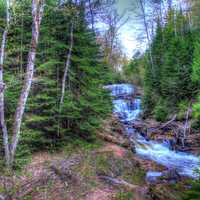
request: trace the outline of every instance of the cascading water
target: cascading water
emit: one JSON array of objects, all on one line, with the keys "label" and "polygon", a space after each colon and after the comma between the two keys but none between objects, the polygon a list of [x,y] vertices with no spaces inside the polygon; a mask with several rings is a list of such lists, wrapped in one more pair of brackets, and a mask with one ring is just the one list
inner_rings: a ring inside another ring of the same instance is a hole
[{"label": "cascading water", "polygon": [[[166,142],[160,143],[153,141],[146,140],[144,137],[133,128],[130,128],[130,126],[127,126],[127,133],[130,137],[130,139],[134,142],[136,149],[136,154],[141,157],[145,159],[149,159],[154,161],[170,169],[176,169],[180,175],[188,176],[191,177],[195,177],[195,172],[194,174],[195,169],[200,169],[200,164],[199,159],[197,156],[187,153],[172,151],[170,147],[169,143]],[[134,95],[134,86],[130,84],[117,84],[113,85],[109,85],[104,88],[109,90],[114,98],[113,103],[114,108],[113,112],[118,115],[121,121],[125,124],[131,124],[131,120],[132,121],[138,118],[141,111],[141,102],[140,98],[127,98]],[[149,174],[153,174],[157,176],[161,173],[157,172],[149,172]]]}]

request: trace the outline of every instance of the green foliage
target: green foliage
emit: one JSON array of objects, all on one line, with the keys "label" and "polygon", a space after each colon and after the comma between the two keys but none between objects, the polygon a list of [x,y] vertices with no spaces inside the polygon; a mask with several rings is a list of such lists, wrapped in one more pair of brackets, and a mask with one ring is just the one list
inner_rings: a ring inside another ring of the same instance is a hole
[{"label": "green foliage", "polygon": [[[192,81],[191,82],[193,52],[194,48],[193,43],[194,38],[189,26],[188,18],[180,12],[171,10],[169,13],[167,18],[167,22],[164,27],[163,27],[158,19],[157,23],[157,27],[156,34],[152,42],[151,49],[147,51],[146,54],[147,62],[145,67],[144,84],[144,95],[143,104],[145,115],[150,115],[153,113],[156,118],[160,120],[164,120],[171,111],[177,111],[180,101],[188,101],[192,96],[194,92],[194,85]],[[153,58],[153,65],[149,61],[149,57],[148,55],[150,50]],[[167,105],[169,110],[167,112]]]},{"label": "green foliage", "polygon": [[198,41],[196,41],[195,44],[194,55],[192,67],[192,80],[197,83],[199,84],[200,82],[200,42]]},{"label": "green foliage", "polygon": [[121,191],[119,192],[118,192],[116,196],[115,196],[113,200],[132,200],[134,196],[132,192],[125,192]]},{"label": "green foliage", "polygon": [[[56,149],[69,142],[86,140],[89,141],[96,139],[95,134],[100,125],[102,120],[112,111],[112,104],[108,92],[104,91],[103,86],[104,85],[120,79],[120,76],[115,74],[103,61],[103,56],[97,43],[95,34],[89,27],[84,10],[84,4],[77,4],[70,1],[61,6],[58,6],[58,1],[51,0],[47,0],[41,26],[39,42],[36,59],[36,69],[34,76],[31,93],[28,100],[23,121],[22,131],[18,153],[16,167],[23,164],[21,159],[26,153],[27,159],[31,152],[38,151],[42,149]],[[13,119],[23,80],[27,62],[27,56],[30,46],[32,21],[30,0],[17,1],[12,11],[13,15],[11,26],[9,31],[6,51],[7,51],[4,69],[4,77],[6,84],[5,98],[6,110],[6,117],[9,133],[12,129]],[[72,19],[74,20],[74,42],[71,60],[67,78],[65,95],[63,105],[60,105],[61,91],[61,87],[65,64],[70,45],[70,31]],[[5,12],[0,12],[0,26],[3,28],[5,21]],[[1,2],[0,7],[0,11],[4,10],[5,5]],[[74,18],[76,12],[78,16]]]},{"label": "green foliage", "polygon": [[156,120],[161,121],[162,121],[162,122],[166,120],[168,115],[169,110],[168,107],[167,102],[162,99],[161,98],[155,107],[154,110],[154,116]]},{"label": "green foliage", "polygon": [[200,198],[200,180],[195,180],[197,181],[192,182],[191,189],[190,189],[184,193],[183,198],[183,200],[199,200]]},{"label": "green foliage", "polygon": [[192,127],[196,129],[198,129],[200,126],[200,95],[199,97],[198,95],[197,102],[193,104],[192,111],[193,111],[192,114],[193,120]]},{"label": "green foliage", "polygon": [[198,119],[199,121],[200,119],[200,103],[198,102],[199,103],[195,103],[193,106],[193,114],[194,118]]},{"label": "green foliage", "polygon": [[145,62],[144,58],[134,58],[126,65],[125,65],[123,69],[124,75],[128,81],[138,86],[142,86],[143,85],[144,73],[144,68]]},{"label": "green foliage", "polygon": [[180,120],[185,120],[187,111],[188,109],[189,104],[188,101],[181,101],[178,105],[178,113],[177,118]]}]

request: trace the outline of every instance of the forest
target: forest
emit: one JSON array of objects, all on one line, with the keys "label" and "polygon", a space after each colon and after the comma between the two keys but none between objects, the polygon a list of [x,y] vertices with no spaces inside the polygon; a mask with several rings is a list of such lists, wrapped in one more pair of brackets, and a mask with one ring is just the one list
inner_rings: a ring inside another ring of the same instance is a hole
[{"label": "forest", "polygon": [[200,0],[33,0],[0,0],[0,159],[0,200],[148,200],[200,200],[200,38]]}]

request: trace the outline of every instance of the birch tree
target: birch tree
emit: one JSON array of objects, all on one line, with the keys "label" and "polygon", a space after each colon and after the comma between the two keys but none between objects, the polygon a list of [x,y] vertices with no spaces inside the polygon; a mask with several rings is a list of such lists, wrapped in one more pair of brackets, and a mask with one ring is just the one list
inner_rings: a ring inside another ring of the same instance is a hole
[{"label": "birch tree", "polygon": [[60,106],[61,107],[63,103],[64,99],[65,92],[66,82],[68,72],[70,64],[71,57],[73,46],[73,35],[74,29],[74,25],[73,21],[71,25],[70,38],[70,47],[68,52],[66,61],[65,66],[64,72],[62,80],[62,89],[61,93]]},{"label": "birch tree", "polygon": [[41,22],[44,8],[44,0],[32,0],[32,16],[33,20],[32,27],[32,35],[31,44],[28,56],[27,67],[24,81],[20,97],[18,103],[14,118],[12,133],[13,133],[11,143],[9,143],[8,133],[5,118],[4,96],[5,86],[3,79],[3,68],[5,53],[7,35],[10,25],[10,6],[11,0],[6,0],[6,26],[3,33],[1,45],[0,58],[0,119],[1,127],[3,135],[3,141],[5,154],[5,158],[7,166],[11,166],[13,162],[20,136],[20,130],[23,116],[25,108],[30,91],[31,86],[33,78],[34,69],[36,54],[36,50],[38,42]]},{"label": "birch tree", "polygon": [[[61,112],[62,107],[64,100],[65,93],[66,87],[66,82],[69,69],[70,65],[71,58],[73,46],[74,40],[74,23],[72,19],[70,34],[70,47],[68,53],[65,55],[67,55],[67,59],[66,59],[64,71],[62,79],[61,96],[60,100],[59,109],[59,115]],[[58,128],[57,133],[59,136],[60,132],[60,118],[58,121]]]},{"label": "birch tree", "polygon": [[19,141],[20,135],[20,130],[23,116],[25,108],[30,91],[33,79],[34,69],[35,67],[36,51],[38,43],[40,28],[40,26],[43,14],[44,8],[44,0],[32,0],[32,16],[33,20],[32,29],[32,34],[31,45],[28,56],[27,66],[24,83],[23,86],[15,114],[13,128],[13,134],[11,147],[10,152],[11,159],[11,163],[13,163],[16,150]]},{"label": "birch tree", "polygon": [[8,133],[6,124],[5,119],[5,111],[4,100],[5,84],[3,78],[3,69],[5,53],[7,37],[8,32],[10,25],[10,0],[6,0],[6,25],[3,32],[1,44],[0,57],[0,121],[3,137],[4,150],[5,154],[6,164],[9,165],[10,156],[9,149]]}]

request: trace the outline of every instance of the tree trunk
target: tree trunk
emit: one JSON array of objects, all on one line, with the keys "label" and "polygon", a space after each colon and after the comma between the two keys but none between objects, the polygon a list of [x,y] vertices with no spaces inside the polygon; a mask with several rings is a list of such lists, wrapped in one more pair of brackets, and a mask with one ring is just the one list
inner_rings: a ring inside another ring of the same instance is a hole
[{"label": "tree trunk", "polygon": [[71,57],[73,46],[73,36],[74,28],[73,21],[71,26],[70,41],[70,47],[68,52],[67,59],[65,65],[64,73],[62,81],[62,89],[61,93],[60,106],[61,107],[63,103],[64,99],[65,92],[66,82],[68,72],[70,63]]},{"label": "tree trunk", "polygon": [[[67,76],[69,69],[71,57],[73,46],[73,38],[74,26],[73,21],[71,25],[70,38],[70,47],[68,52],[66,61],[65,66],[64,72],[62,80],[62,84],[61,95],[59,109],[59,113],[60,115],[61,111],[64,100],[65,93],[66,83]],[[60,131],[60,119],[59,117],[58,122],[57,134],[59,137]]]},{"label": "tree trunk", "polygon": [[151,66],[152,70],[151,68],[153,76],[155,75],[154,70],[154,66],[152,53],[151,48],[151,40],[148,28],[148,26],[146,18],[145,8],[143,2],[143,0],[139,0],[140,5],[142,13],[143,21],[146,34],[148,44],[149,50],[149,58]]},{"label": "tree trunk", "polygon": [[94,31],[94,16],[92,8],[92,4],[91,0],[89,0],[89,7],[91,19],[92,30]]},{"label": "tree trunk", "polygon": [[187,134],[188,126],[189,116],[191,109],[190,104],[188,108],[189,109],[187,109],[185,121],[183,135],[182,142],[182,146],[184,149],[185,145],[185,141]]},{"label": "tree trunk", "polygon": [[3,32],[1,45],[0,56],[0,123],[3,135],[3,141],[5,156],[6,163],[7,167],[9,165],[10,157],[9,145],[7,128],[5,120],[5,114],[4,97],[5,85],[3,79],[3,69],[5,53],[6,46],[7,34],[9,29],[10,23],[10,1],[8,0],[6,2],[6,26]]},{"label": "tree trunk", "polygon": [[141,187],[138,185],[134,185],[129,183],[122,179],[118,179],[108,176],[101,175],[97,177],[99,177],[99,178],[105,181],[110,183],[111,185],[123,187],[128,190],[133,190],[133,191],[138,189]]},{"label": "tree trunk", "polygon": [[44,5],[44,1],[42,0],[41,1],[37,0],[32,0],[32,15],[33,19],[32,32],[32,36],[31,45],[28,56],[27,68],[24,82],[20,97],[18,103],[18,104],[15,115],[13,127],[13,134],[11,148],[11,163],[13,163],[15,154],[19,139],[20,135],[20,130],[23,116],[28,97],[30,92],[30,88],[31,88],[34,71],[35,60],[36,56],[36,50],[38,42],[40,27],[40,25],[43,13]]}]

